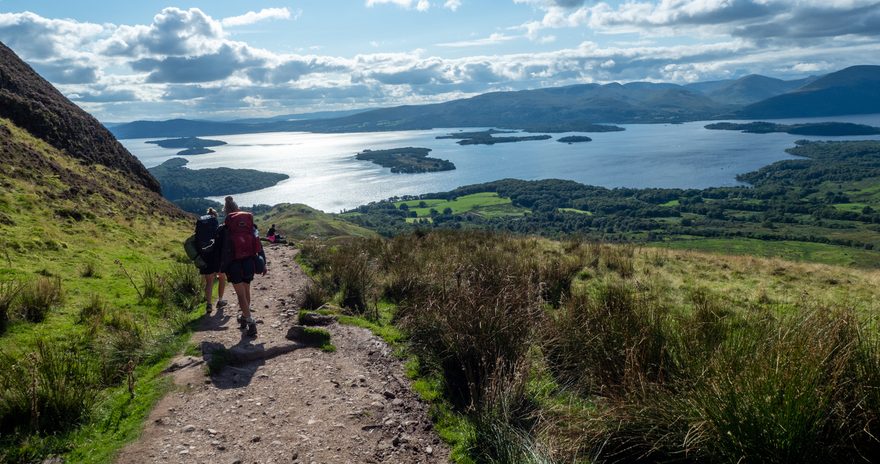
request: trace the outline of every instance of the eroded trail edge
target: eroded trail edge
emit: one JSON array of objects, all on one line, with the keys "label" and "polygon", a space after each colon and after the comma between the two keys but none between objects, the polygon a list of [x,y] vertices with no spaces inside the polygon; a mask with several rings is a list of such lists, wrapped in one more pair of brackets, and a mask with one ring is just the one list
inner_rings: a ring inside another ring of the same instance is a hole
[{"label": "eroded trail edge", "polygon": [[140,439],[120,452],[117,463],[169,462],[192,463],[436,463],[448,461],[448,450],[434,432],[425,405],[411,390],[400,361],[393,357],[387,345],[365,329],[335,324],[328,327],[337,350],[331,354],[284,339],[287,331],[296,321],[299,304],[308,278],[294,261],[297,251],[287,246],[270,246],[266,248],[271,274],[253,281],[253,304],[260,334],[255,340],[244,336],[236,321],[238,308],[230,285],[225,296],[230,305],[204,318],[192,340],[205,354],[225,348],[228,362],[217,374],[206,376],[205,357],[182,357],[175,360],[170,369],[176,388],[159,402],[150,415]]}]

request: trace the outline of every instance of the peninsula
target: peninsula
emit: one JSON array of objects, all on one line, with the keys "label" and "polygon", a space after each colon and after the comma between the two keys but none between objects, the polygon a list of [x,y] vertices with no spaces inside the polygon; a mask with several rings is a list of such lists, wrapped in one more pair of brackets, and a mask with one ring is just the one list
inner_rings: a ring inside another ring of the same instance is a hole
[{"label": "peninsula", "polygon": [[796,135],[829,136],[855,136],[880,134],[880,128],[872,126],[860,124],[837,122],[829,122],[794,124],[781,124],[759,121],[758,122],[740,123],[722,122],[705,125],[705,129],[716,130],[736,130],[748,133],[764,134],[769,133],[786,133]]}]

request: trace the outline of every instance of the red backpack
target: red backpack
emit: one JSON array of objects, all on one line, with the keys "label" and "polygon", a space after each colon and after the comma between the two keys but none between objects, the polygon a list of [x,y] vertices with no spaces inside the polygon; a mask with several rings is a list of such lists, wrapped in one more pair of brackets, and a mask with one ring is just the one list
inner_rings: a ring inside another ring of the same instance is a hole
[{"label": "red backpack", "polygon": [[226,216],[225,223],[227,228],[234,252],[234,259],[237,260],[254,256],[258,254],[261,248],[261,245],[255,231],[252,213],[244,212],[239,211],[231,213]]}]

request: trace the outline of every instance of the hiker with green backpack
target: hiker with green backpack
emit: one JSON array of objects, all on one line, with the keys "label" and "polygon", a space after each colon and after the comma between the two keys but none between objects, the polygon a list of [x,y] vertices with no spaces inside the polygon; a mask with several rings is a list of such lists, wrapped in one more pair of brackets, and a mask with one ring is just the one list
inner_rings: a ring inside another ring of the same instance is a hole
[{"label": "hiker with green backpack", "polygon": [[215,277],[218,281],[218,292],[217,309],[224,307],[228,303],[223,298],[226,282],[226,275],[220,272],[220,255],[209,247],[219,227],[217,212],[212,208],[208,208],[207,213],[196,220],[194,235],[188,238],[184,245],[188,255],[198,268],[203,280],[206,305],[205,310],[206,314],[211,314],[213,307],[213,290]]}]

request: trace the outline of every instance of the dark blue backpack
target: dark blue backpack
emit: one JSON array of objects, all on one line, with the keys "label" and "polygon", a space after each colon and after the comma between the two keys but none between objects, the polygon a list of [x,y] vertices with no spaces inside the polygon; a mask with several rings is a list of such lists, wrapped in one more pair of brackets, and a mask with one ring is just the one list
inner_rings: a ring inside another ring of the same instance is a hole
[{"label": "dark blue backpack", "polygon": [[196,242],[199,248],[203,248],[209,245],[214,236],[219,224],[217,218],[211,215],[204,215],[197,219],[195,231]]}]

